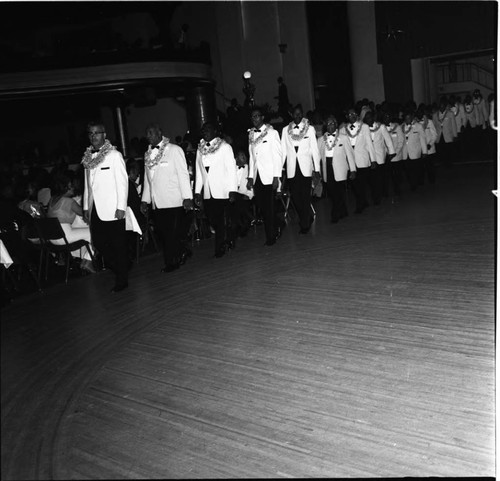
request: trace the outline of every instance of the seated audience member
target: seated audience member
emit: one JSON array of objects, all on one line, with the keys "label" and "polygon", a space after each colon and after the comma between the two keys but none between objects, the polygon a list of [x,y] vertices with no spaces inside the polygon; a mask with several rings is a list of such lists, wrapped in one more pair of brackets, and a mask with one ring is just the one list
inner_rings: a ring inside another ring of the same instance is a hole
[{"label": "seated audience member", "polygon": [[[48,205],[48,217],[58,219],[69,243],[81,240],[85,240],[91,242],[90,228],[80,223],[80,227],[72,227],[77,216],[83,216],[83,211],[81,205],[76,202],[73,198],[74,193],[71,181],[67,174],[59,174],[54,180],[51,198]],[[85,247],[72,252],[73,257],[81,257],[80,267],[88,272],[95,273],[90,254]],[[55,245],[60,245],[64,244],[64,239],[52,241]]]},{"label": "seated audience member", "polygon": [[35,183],[32,181],[28,181],[24,190],[23,194],[23,199],[18,204],[18,208],[28,213],[31,217],[35,218],[39,218],[44,216],[44,212],[42,204],[36,199],[37,193],[37,189]]}]

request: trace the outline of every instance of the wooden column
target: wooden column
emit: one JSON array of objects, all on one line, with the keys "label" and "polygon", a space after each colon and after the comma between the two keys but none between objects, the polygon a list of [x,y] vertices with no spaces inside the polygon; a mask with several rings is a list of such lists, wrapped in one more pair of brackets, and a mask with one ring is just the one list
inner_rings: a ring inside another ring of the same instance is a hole
[{"label": "wooden column", "polygon": [[207,84],[205,85],[192,87],[186,94],[186,106],[188,126],[191,133],[198,134],[204,122],[211,121],[216,121],[217,116],[216,114],[215,93],[213,84]]}]

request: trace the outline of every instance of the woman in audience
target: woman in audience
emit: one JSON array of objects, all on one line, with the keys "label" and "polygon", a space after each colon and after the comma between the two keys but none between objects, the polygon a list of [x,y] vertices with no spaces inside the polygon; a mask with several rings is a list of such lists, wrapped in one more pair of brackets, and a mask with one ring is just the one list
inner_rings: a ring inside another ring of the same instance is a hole
[{"label": "woman in audience", "polygon": [[[78,223],[78,227],[73,227],[74,220],[83,215],[82,207],[73,199],[74,191],[69,175],[65,174],[59,174],[54,180],[52,192],[52,196],[49,202],[47,216],[58,219],[69,243],[81,240],[91,241],[90,229],[88,225],[83,226],[81,222]],[[90,254],[85,247],[72,252],[73,257],[81,257],[81,268],[89,272],[95,273]],[[64,240],[55,240],[53,244],[63,244]]]}]

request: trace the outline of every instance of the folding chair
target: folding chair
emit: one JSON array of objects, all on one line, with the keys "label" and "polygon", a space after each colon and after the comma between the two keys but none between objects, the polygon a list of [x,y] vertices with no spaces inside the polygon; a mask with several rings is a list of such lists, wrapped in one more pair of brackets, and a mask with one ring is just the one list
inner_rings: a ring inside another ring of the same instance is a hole
[{"label": "folding chair", "polygon": [[[71,256],[71,252],[78,249],[86,248],[91,256],[92,262],[94,262],[94,257],[88,241],[84,240],[80,240],[69,243],[58,219],[56,218],[45,218],[41,219],[36,219],[35,223],[42,246],[40,254],[39,275],[39,281],[41,277],[43,262],[43,255],[46,259],[45,276],[45,282],[48,278],[48,265],[50,253],[66,253],[66,270],[65,283],[68,283],[69,269]],[[50,241],[64,239],[64,244],[57,245]]]}]

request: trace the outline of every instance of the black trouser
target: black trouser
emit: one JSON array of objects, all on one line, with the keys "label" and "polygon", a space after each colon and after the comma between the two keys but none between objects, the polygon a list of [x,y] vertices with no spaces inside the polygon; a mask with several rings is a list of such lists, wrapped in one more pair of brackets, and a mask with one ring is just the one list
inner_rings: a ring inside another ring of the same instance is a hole
[{"label": "black trouser", "polygon": [[106,265],[114,272],[116,279],[116,285],[120,286],[128,283],[128,279],[129,261],[125,219],[109,221],[104,221],[99,218],[96,207],[92,207],[90,227],[91,229],[92,242],[97,251],[103,256]]},{"label": "black trouser", "polygon": [[387,154],[384,164],[378,166],[382,168],[382,174],[381,187],[382,197],[388,197],[389,193],[389,188],[391,173],[391,169],[390,160]]},{"label": "black trouser", "polygon": [[[217,199],[212,198],[208,199],[204,199],[204,207],[206,215],[211,225],[215,231],[215,252],[216,254],[224,250],[224,246],[226,235],[225,213],[230,208],[230,204],[228,199]],[[234,240],[231,235],[228,240]]]},{"label": "black trouser", "polygon": [[312,177],[305,177],[302,173],[298,162],[297,160],[295,175],[293,178],[288,179],[290,188],[291,199],[299,217],[299,224],[302,229],[309,229],[313,220],[313,214],[311,208],[311,197]]},{"label": "black trouser", "polygon": [[262,215],[265,229],[266,241],[271,242],[276,238],[278,223],[276,218],[275,205],[275,193],[272,184],[264,185],[260,179],[260,176],[257,174],[254,184],[254,189],[256,206],[259,208]]},{"label": "black trouser", "polygon": [[356,200],[356,212],[359,213],[363,211],[368,205],[366,197],[370,172],[370,167],[363,168],[357,167],[355,179],[353,183],[353,187]]},{"label": "black trouser", "polygon": [[393,195],[401,195],[401,184],[403,175],[403,171],[404,161],[400,160],[401,161],[391,162],[390,165],[391,177],[393,189]]},{"label": "black trouser", "polygon": [[422,159],[423,167],[420,174],[421,176],[419,183],[422,184],[424,183],[425,176],[427,176],[428,181],[430,184],[434,184],[436,179],[435,166],[435,154],[429,154],[424,158]]},{"label": "black trouser", "polygon": [[454,147],[452,142],[446,144],[442,135],[440,140],[436,147],[439,158],[441,163],[446,167],[451,167],[453,163],[453,153]]},{"label": "black trouser", "polygon": [[381,201],[382,197],[383,184],[384,166],[376,163],[375,167],[371,169],[369,175],[370,185],[372,196],[373,201],[375,205],[379,205]]},{"label": "black trouser", "polygon": [[419,172],[421,164],[420,161],[422,159],[412,159],[408,158],[406,161],[406,170],[407,176],[411,191],[415,191],[417,189],[419,178]]},{"label": "black trouser", "polygon": [[335,181],[331,158],[326,158],[327,168],[327,177],[326,190],[332,206],[331,211],[331,221],[336,222],[341,218],[347,216],[346,195],[346,181]]},{"label": "black trouser", "polygon": [[156,231],[158,232],[162,246],[165,267],[173,265],[179,262],[181,251],[181,241],[184,216],[184,211],[183,207],[176,207],[174,208],[158,208],[153,210],[153,215]]}]

